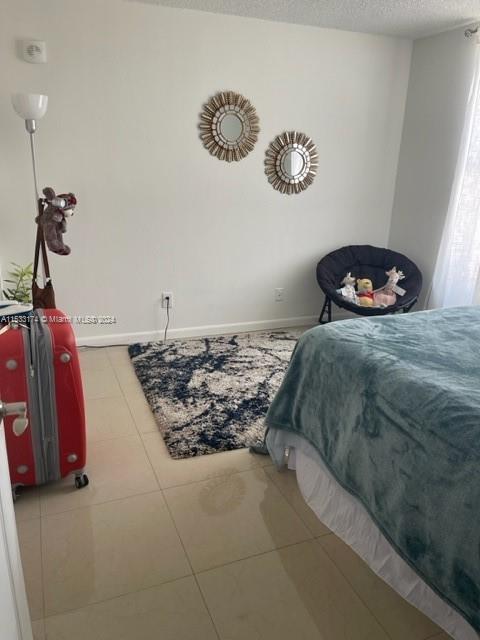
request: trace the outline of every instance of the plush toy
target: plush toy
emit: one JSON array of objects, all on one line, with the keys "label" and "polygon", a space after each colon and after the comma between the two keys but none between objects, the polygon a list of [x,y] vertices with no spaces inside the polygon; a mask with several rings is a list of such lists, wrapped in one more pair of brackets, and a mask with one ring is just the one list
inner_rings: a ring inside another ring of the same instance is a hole
[{"label": "plush toy", "polygon": [[392,269],[386,272],[388,279],[387,283],[380,289],[374,292],[374,305],[383,308],[396,304],[396,293],[400,293],[403,291],[397,285],[399,280],[404,279],[405,277],[402,271],[397,271],[395,265]]},{"label": "plush toy", "polygon": [[351,272],[348,272],[341,282],[344,286],[336,291],[338,293],[348,300],[353,303],[358,304],[357,295],[354,286],[356,280],[354,276],[351,275]]},{"label": "plush toy", "polygon": [[373,285],[371,280],[367,278],[357,279],[357,289],[358,305],[366,307],[372,307],[374,304],[374,300]]},{"label": "plush toy", "polygon": [[64,244],[62,235],[66,232],[66,218],[72,216],[77,201],[73,193],[63,194],[56,196],[55,192],[52,188],[48,187],[42,190],[45,197],[44,202],[46,206],[42,214],[35,220],[42,225],[44,237],[48,247],[51,251],[60,255],[66,255],[70,254],[70,247]]}]

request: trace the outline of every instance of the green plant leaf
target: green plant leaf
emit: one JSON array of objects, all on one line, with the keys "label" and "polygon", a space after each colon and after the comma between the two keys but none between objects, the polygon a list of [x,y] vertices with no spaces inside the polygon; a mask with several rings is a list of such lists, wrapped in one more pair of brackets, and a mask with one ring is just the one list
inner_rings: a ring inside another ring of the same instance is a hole
[{"label": "green plant leaf", "polygon": [[13,287],[5,289],[4,294],[8,299],[12,300],[16,299],[20,302],[28,303],[31,302],[31,289],[33,277],[32,263],[23,266],[11,261],[12,268],[8,274],[11,278],[4,280]]}]

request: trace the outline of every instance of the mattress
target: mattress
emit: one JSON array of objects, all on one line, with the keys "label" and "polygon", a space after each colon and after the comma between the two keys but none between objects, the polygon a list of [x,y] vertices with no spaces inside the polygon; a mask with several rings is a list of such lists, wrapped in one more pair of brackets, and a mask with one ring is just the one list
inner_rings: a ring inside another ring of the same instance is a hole
[{"label": "mattress", "polygon": [[288,467],[296,471],[299,488],[306,502],[318,517],[327,527],[347,544],[368,564],[373,571],[404,598],[430,618],[456,640],[478,640],[479,636],[463,617],[436,594],[399,555],[381,532],[361,503],[337,482],[311,444],[299,435],[270,427],[267,436],[267,445],[271,456],[278,468],[284,464],[286,448],[288,452]]}]

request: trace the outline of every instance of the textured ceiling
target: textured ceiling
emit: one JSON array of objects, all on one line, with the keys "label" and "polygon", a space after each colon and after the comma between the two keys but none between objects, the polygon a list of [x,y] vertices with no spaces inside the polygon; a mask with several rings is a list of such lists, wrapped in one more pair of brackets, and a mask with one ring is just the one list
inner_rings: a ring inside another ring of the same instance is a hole
[{"label": "textured ceiling", "polygon": [[480,0],[129,0],[132,1],[236,15],[291,23],[413,38],[423,37],[480,20]]}]

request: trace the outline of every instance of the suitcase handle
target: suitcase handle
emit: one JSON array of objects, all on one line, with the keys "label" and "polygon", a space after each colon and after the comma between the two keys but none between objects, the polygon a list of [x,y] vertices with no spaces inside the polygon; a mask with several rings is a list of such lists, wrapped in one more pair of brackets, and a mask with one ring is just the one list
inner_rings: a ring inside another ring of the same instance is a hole
[{"label": "suitcase handle", "polygon": [[0,420],[7,416],[17,415],[18,416],[13,422],[12,426],[14,434],[19,437],[24,433],[28,426],[28,420],[26,416],[27,408],[25,402],[11,403],[3,403],[0,399]]}]

